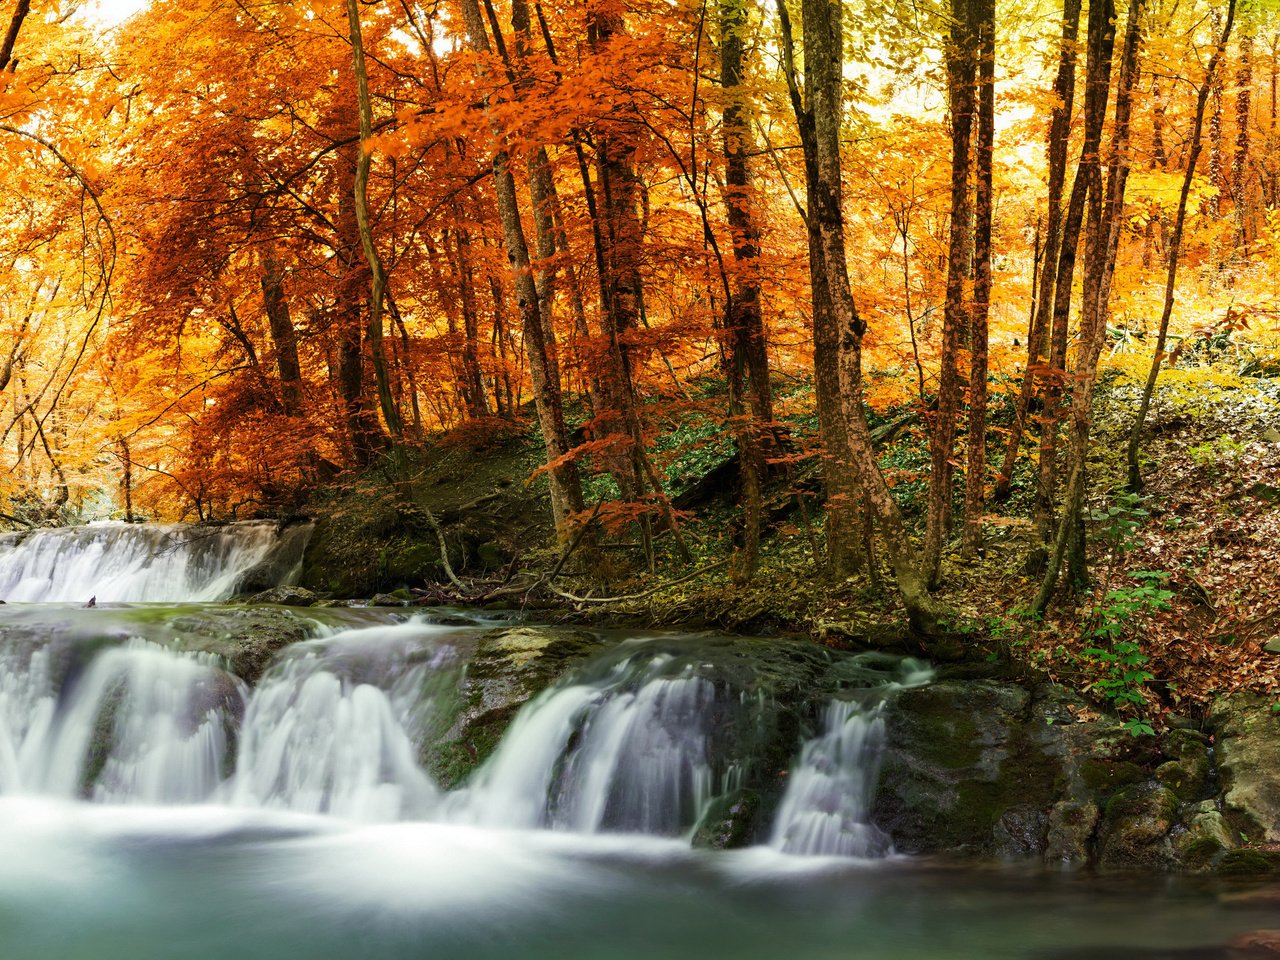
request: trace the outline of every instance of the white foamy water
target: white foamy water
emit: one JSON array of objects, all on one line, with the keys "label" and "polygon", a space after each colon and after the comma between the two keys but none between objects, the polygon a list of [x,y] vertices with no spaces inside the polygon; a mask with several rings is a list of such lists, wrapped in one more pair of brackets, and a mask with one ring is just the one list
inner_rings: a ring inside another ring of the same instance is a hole
[{"label": "white foamy water", "polygon": [[266,559],[277,542],[277,524],[254,521],[207,528],[178,524],[97,523],[85,526],[44,530],[0,538],[0,598],[8,602],[86,602],[93,596],[100,602],[211,602],[231,597],[244,573]]}]

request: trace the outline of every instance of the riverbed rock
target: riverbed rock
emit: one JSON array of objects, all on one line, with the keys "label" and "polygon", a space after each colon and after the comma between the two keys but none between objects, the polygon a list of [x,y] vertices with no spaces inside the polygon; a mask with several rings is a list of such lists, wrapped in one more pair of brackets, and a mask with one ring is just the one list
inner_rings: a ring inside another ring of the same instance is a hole
[{"label": "riverbed rock", "polygon": [[1061,800],[1055,804],[1049,814],[1046,844],[1043,857],[1047,864],[1076,867],[1087,864],[1090,859],[1094,834],[1100,816],[1098,808],[1092,801]]},{"label": "riverbed rock", "polygon": [[1260,697],[1234,697],[1217,704],[1209,717],[1216,733],[1218,770],[1222,787],[1223,809],[1231,826],[1251,842],[1280,843],[1280,715],[1271,709],[1271,703]]},{"label": "riverbed rock", "polygon": [[426,749],[422,760],[439,785],[447,789],[457,786],[490,755],[521,707],[573,667],[607,646],[600,636],[586,631],[545,627],[530,628],[516,627],[491,630],[479,636],[457,694],[457,706],[452,725]]},{"label": "riverbed rock", "polygon": [[1235,846],[1234,838],[1229,826],[1213,800],[1205,800],[1198,803],[1185,805],[1182,812],[1183,827],[1172,834],[1173,849],[1182,868],[1193,871],[1208,871],[1221,862],[1223,856]]},{"label": "riverbed rock", "polygon": [[282,530],[276,542],[261,561],[241,574],[236,593],[252,595],[270,590],[293,579],[300,574],[304,553],[315,526],[309,522],[291,523]]},{"label": "riverbed rock", "polygon": [[1141,867],[1168,868],[1178,863],[1169,834],[1178,819],[1179,805],[1177,795],[1170,789],[1158,783],[1146,782],[1122,788],[1107,802],[1099,832],[1097,860],[1102,867],[1123,868]]},{"label": "riverbed rock", "polygon": [[258,604],[270,604],[297,607],[310,607],[315,605],[322,599],[317,594],[303,587],[286,585],[274,587],[255,594],[248,598],[248,602]]},{"label": "riverbed rock", "polygon": [[887,717],[887,750],[873,817],[876,824],[890,833],[898,851],[909,853],[944,852],[965,855],[1040,855],[1046,847],[1050,810],[1061,795],[1063,739],[1037,708],[1042,705],[1027,688],[1008,682],[948,680],[900,691],[889,701]]},{"label": "riverbed rock", "polygon": [[1247,959],[1280,958],[1280,929],[1260,929],[1241,934],[1233,938],[1228,945],[1229,955],[1234,958]]},{"label": "riverbed rock", "polygon": [[176,645],[179,649],[208,652],[221,657],[228,665],[229,671],[249,685],[256,683],[275,654],[291,644],[309,639],[315,624],[281,607],[251,605],[202,610],[184,614],[171,620],[171,624],[177,635]]}]

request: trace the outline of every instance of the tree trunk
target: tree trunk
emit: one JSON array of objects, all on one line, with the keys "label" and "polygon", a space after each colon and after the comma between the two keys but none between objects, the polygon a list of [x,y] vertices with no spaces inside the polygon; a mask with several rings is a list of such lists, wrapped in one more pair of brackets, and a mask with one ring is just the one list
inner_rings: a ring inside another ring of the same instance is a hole
[{"label": "tree trunk", "polygon": [[372,139],[372,109],[359,13],[359,0],[346,0],[356,82],[360,140],[354,181],[355,213],[361,245],[370,275],[370,290],[368,300],[368,340],[378,399],[384,422],[392,437],[398,440],[403,435],[403,421],[392,393],[384,343],[384,305],[387,279],[384,266],[376,247],[368,206],[368,184],[371,168],[371,152],[365,145]]},{"label": "tree trunk", "polygon": [[[1062,512],[1052,550],[1033,609],[1042,614],[1051,598],[1065,556],[1075,586],[1082,587],[1087,579],[1083,532],[1084,500],[1093,397],[1098,363],[1104,343],[1111,285],[1123,222],[1123,204],[1129,168],[1129,138],[1133,91],[1137,82],[1142,0],[1133,0],[1129,12],[1117,86],[1114,128],[1105,195],[1099,155],[1082,155],[1081,168],[1088,176],[1089,218],[1086,232],[1079,354],[1073,376],[1068,474]],[[1089,97],[1098,89],[1104,102],[1098,122],[1099,131],[1105,115],[1105,101],[1110,82],[1112,48],[1114,44],[1114,8],[1109,0],[1098,14],[1108,21],[1097,28],[1102,35],[1096,61],[1094,55],[1095,11],[1090,11]]]},{"label": "tree trunk", "polygon": [[[853,302],[845,257],[841,186],[840,123],[842,116],[843,29],[841,5],[831,0],[803,0],[802,9],[805,44],[805,103],[795,71],[794,45],[785,0],[776,0],[782,24],[784,69],[804,148],[809,198],[811,276],[815,317],[836,327],[835,395],[846,428],[839,439],[843,449],[832,450],[832,437],[824,437],[829,457],[836,453],[848,473],[851,488],[862,495],[880,527],[897,586],[912,625],[931,636],[945,627],[946,612],[931,598],[899,510],[876,463],[863,403],[861,376],[861,341],[865,328]],[[824,345],[815,338],[815,352]],[[861,531],[860,523],[849,531]]]},{"label": "tree trunk", "polygon": [[1176,281],[1181,243],[1186,217],[1188,200],[1202,146],[1202,129],[1207,102],[1229,38],[1235,15],[1236,0],[1228,0],[1227,14],[1222,34],[1208,65],[1205,79],[1200,86],[1189,144],[1189,153],[1168,250],[1168,261],[1163,306],[1153,358],[1135,419],[1128,438],[1127,451],[1128,489],[1132,492],[1139,492],[1143,485],[1139,460],[1141,436],[1162,365],[1166,355],[1168,329],[1175,300]]},{"label": "tree trunk", "polygon": [[982,543],[981,522],[985,504],[986,448],[986,425],[988,390],[988,320],[992,286],[993,157],[995,130],[995,0],[979,0],[974,5],[977,11],[976,32],[979,46],[976,163],[973,300],[970,317],[970,391],[962,551],[967,556],[976,555]]},{"label": "tree trunk", "polygon": [[[516,189],[507,153],[500,149],[493,158],[494,189],[519,309],[536,408],[547,454],[549,487],[557,536],[562,548],[567,546],[572,536],[569,518],[582,510],[582,494],[576,464],[565,457],[568,449],[559,380],[553,377],[539,306],[539,298],[519,209]],[[473,49],[483,56],[491,51],[478,0],[462,0],[468,36]],[[494,122],[494,133],[499,136],[501,131]]]},{"label": "tree trunk", "polygon": [[962,355],[969,346],[970,320],[964,285],[969,276],[971,199],[970,178],[978,41],[974,29],[973,8],[979,0],[951,0],[951,29],[945,47],[952,150],[949,245],[937,409],[930,434],[930,470],[923,558],[924,572],[931,585],[936,584],[945,540],[950,532],[952,516],[954,446],[963,396]]},{"label": "tree trunk", "polygon": [[268,247],[263,257],[263,273],[261,279],[264,306],[278,371],[283,409],[287,416],[298,417],[303,413],[302,378],[298,353],[296,331],[292,322],[288,302],[283,291],[283,271],[272,249]]},{"label": "tree trunk", "polygon": [[999,502],[1007,499],[1035,385],[1050,359],[1049,338],[1055,295],[1055,283],[1063,241],[1063,215],[1062,202],[1073,108],[1081,0],[1064,0],[1060,57],[1053,89],[1054,99],[1047,149],[1048,167],[1047,215],[1042,258],[1028,342],[1028,358],[1016,405],[1014,418],[995,488],[995,497]]}]

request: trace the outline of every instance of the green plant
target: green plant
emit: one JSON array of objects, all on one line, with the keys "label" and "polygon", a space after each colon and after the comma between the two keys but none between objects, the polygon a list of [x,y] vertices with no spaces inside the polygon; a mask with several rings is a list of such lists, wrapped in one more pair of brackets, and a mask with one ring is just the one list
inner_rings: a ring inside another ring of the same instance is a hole
[{"label": "green plant", "polygon": [[1237,441],[1227,434],[1222,434],[1218,438],[1192,446],[1187,449],[1187,455],[1198,467],[1216,467],[1226,464],[1237,465],[1242,458],[1247,448],[1245,443]]},{"label": "green plant", "polygon": [[1107,590],[1101,605],[1093,611],[1093,624],[1087,635],[1092,642],[1083,653],[1096,664],[1100,674],[1093,684],[1094,688],[1120,712],[1134,714],[1126,718],[1123,729],[1133,736],[1154,733],[1151,723],[1135,713],[1144,701],[1141,687],[1155,677],[1147,668],[1148,659],[1137,640],[1127,638],[1133,624],[1155,612],[1169,609],[1173,592],[1166,587],[1169,574],[1162,571],[1137,571],[1131,575],[1135,583]]}]

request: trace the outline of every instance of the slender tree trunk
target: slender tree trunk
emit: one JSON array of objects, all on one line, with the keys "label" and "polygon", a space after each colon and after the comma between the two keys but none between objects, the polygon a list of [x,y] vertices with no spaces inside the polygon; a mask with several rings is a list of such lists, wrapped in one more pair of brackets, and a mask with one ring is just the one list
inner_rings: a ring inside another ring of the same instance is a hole
[{"label": "slender tree trunk", "polygon": [[995,128],[995,0],[978,0],[976,30],[979,50],[977,103],[977,120],[973,300],[970,317],[970,392],[966,466],[964,524],[962,536],[962,551],[969,556],[976,554],[982,543],[981,521],[985,505],[986,448],[986,425],[988,390],[988,320],[992,286],[993,159]]},{"label": "slender tree trunk", "polygon": [[[805,102],[795,70],[794,42],[785,0],[776,0],[781,21],[784,70],[804,149],[809,192],[810,252],[815,315],[834,325],[837,343],[835,396],[846,428],[841,439],[844,448],[833,452],[831,437],[824,437],[829,457],[837,452],[849,473],[851,488],[864,497],[879,526],[898,589],[912,625],[928,635],[942,631],[947,613],[931,597],[899,510],[876,463],[863,403],[861,372],[861,341],[866,328],[853,303],[845,256],[841,185],[840,126],[842,107],[843,24],[841,4],[827,0],[802,0],[805,47]],[[824,343],[815,339],[816,352]],[[861,523],[849,532],[862,531]]]},{"label": "slender tree trunk", "polygon": [[1247,33],[1240,35],[1236,79],[1237,88],[1236,103],[1236,148],[1232,163],[1231,185],[1236,225],[1236,249],[1240,250],[1250,241],[1249,180],[1247,173],[1249,159],[1252,115],[1253,58],[1253,37]]},{"label": "slender tree trunk", "polygon": [[[1117,86],[1114,129],[1105,194],[1099,156],[1081,156],[1081,167],[1088,175],[1089,221],[1087,225],[1079,354],[1073,376],[1068,474],[1063,508],[1052,550],[1033,609],[1043,614],[1053,593],[1064,556],[1076,587],[1087,583],[1083,531],[1083,513],[1093,395],[1099,358],[1104,343],[1110,291],[1123,223],[1123,205],[1129,167],[1129,140],[1133,90],[1137,82],[1142,0],[1133,0],[1129,12]],[[1108,21],[1099,27],[1103,39],[1096,62],[1091,41],[1089,77],[1104,100],[1101,120],[1105,118],[1105,101],[1110,82],[1112,47],[1114,43],[1114,6],[1106,0],[1106,9],[1098,12]],[[1094,38],[1094,11],[1090,10],[1090,38]]]},{"label": "slender tree trunk", "polygon": [[261,284],[265,309],[279,377],[282,405],[287,416],[298,417],[303,413],[302,378],[298,353],[296,332],[290,314],[289,305],[283,290],[283,271],[272,249],[268,248],[264,254]]},{"label": "slender tree trunk", "polygon": [[772,437],[773,409],[762,314],[758,259],[760,233],[755,214],[748,158],[751,136],[748,118],[749,93],[743,85],[744,33],[752,4],[750,0],[721,0],[719,11],[721,42],[721,82],[726,98],[722,124],[723,146],[726,164],[724,197],[732,241],[735,267],[725,311],[725,343],[729,385],[729,415],[735,422],[744,506],[744,541],[737,573],[742,580],[753,576],[757,561],[762,513],[761,503],[765,453]]},{"label": "slender tree trunk", "polygon": [[1205,79],[1200,86],[1189,144],[1189,152],[1168,249],[1168,261],[1163,306],[1153,358],[1135,419],[1129,434],[1127,449],[1128,489],[1137,493],[1143,486],[1139,456],[1142,432],[1166,352],[1168,330],[1174,305],[1180,249],[1186,217],[1188,200],[1202,146],[1202,127],[1207,104],[1230,34],[1235,16],[1236,0],[1228,0],[1228,8],[1221,36],[1208,65]]},{"label": "slender tree trunk", "polygon": [[1035,385],[1050,360],[1049,336],[1053,314],[1055,283],[1063,241],[1063,220],[1062,197],[1065,181],[1075,87],[1076,53],[1081,5],[1080,0],[1064,0],[1060,57],[1053,89],[1054,99],[1047,150],[1048,164],[1047,214],[1042,258],[1028,343],[1028,359],[1015,409],[1014,419],[995,486],[995,500],[1002,501],[1007,499]]},{"label": "slender tree trunk", "polygon": [[461,355],[463,375],[462,390],[469,418],[476,419],[488,416],[489,412],[478,353],[479,341],[479,323],[475,291],[475,274],[469,233],[464,229],[456,229],[454,233],[458,278],[458,292],[463,322],[462,331]]},{"label": "slender tree trunk", "polygon": [[925,574],[932,585],[936,583],[945,540],[951,530],[955,441],[965,386],[961,360],[969,345],[970,320],[965,288],[969,276],[972,202],[970,181],[977,59],[977,45],[972,8],[979,0],[951,0],[951,26],[945,53],[947,71],[952,153],[949,245],[937,409],[930,434],[930,469],[923,560]]},{"label": "slender tree trunk", "polygon": [[[823,479],[826,495],[825,519],[828,566],[833,579],[843,579],[859,569],[865,554],[859,543],[863,527],[860,512],[863,494],[858,485],[841,397],[840,329],[835,310],[821,221],[823,216],[818,208],[824,192],[820,167],[816,118],[817,93],[811,91],[807,105],[800,88],[786,0],[775,0],[782,24],[784,70],[803,148],[809,209],[806,213],[814,337],[814,387],[823,451]],[[830,109],[840,115],[840,77],[827,70],[818,82],[811,75],[809,56],[805,58],[806,85],[816,82],[836,85],[835,102]],[[803,15],[839,19],[839,7],[834,11],[804,8]],[[838,198],[839,176],[837,172],[836,185]],[[837,204],[836,217],[842,217]]]},{"label": "slender tree trunk", "polygon": [[359,0],[346,0],[356,82],[360,140],[354,182],[355,212],[361,245],[370,275],[370,288],[368,304],[368,340],[380,409],[387,428],[393,438],[400,439],[403,433],[403,421],[392,393],[384,343],[384,307],[387,279],[384,266],[376,247],[368,206],[368,183],[371,170],[371,154],[366,145],[372,138],[372,108],[359,12]]},{"label": "slender tree trunk", "polygon": [[[582,495],[576,464],[566,457],[568,446],[559,381],[553,375],[539,309],[539,298],[519,209],[517,193],[508,155],[500,149],[493,158],[494,188],[519,308],[535,403],[547,453],[549,486],[557,536],[563,549],[573,536],[568,519],[582,510]],[[462,0],[469,42],[478,54],[487,55],[491,49],[477,0]],[[502,132],[494,123],[494,134]]]}]

